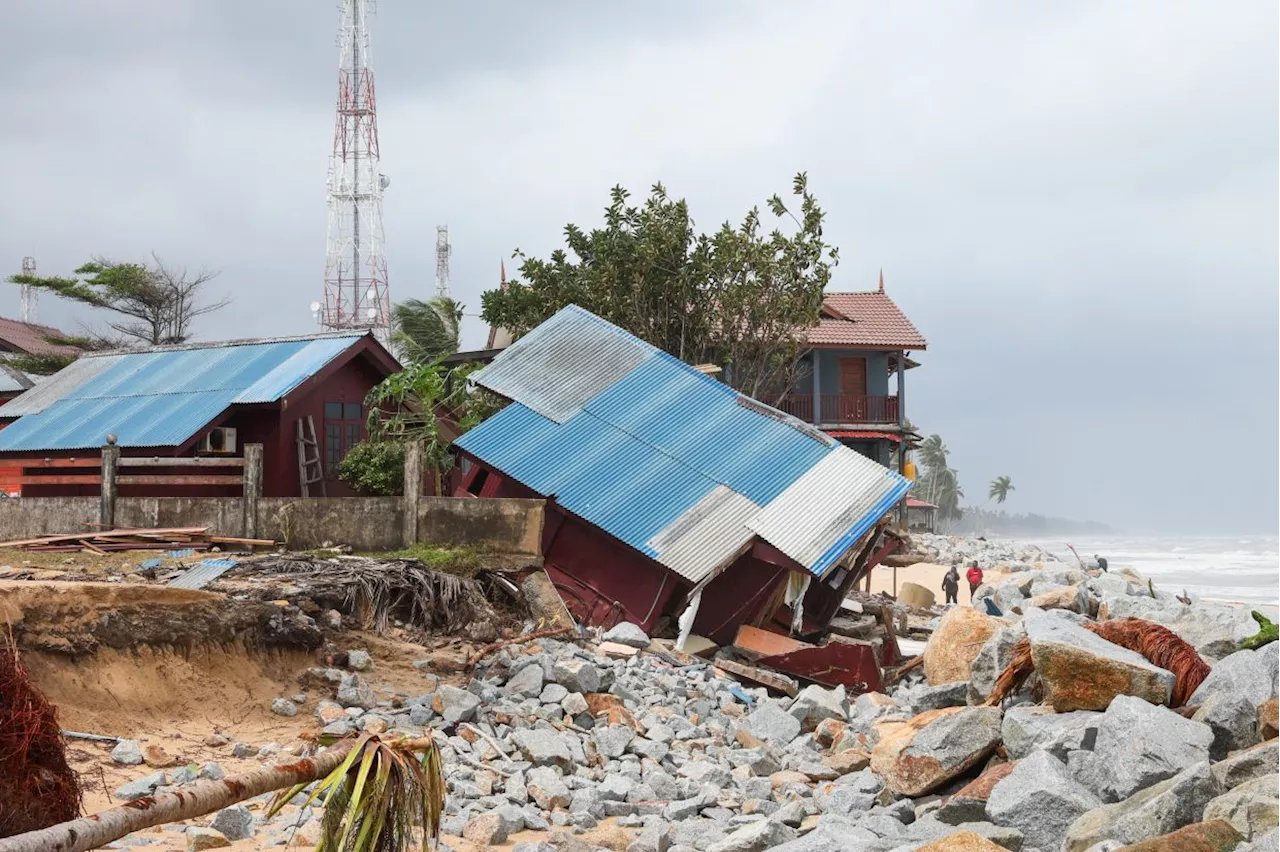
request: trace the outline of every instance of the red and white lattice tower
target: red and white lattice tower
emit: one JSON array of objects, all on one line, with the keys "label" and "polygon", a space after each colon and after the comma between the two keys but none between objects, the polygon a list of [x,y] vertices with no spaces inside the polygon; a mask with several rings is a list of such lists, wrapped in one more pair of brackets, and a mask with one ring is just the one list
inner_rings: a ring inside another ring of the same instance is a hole
[{"label": "red and white lattice tower", "polygon": [[387,343],[391,310],[382,219],[382,195],[389,182],[379,169],[380,161],[374,80],[370,62],[370,41],[368,23],[374,0],[342,0],[338,42],[340,53],[336,125],[328,178],[328,220],[326,265],[323,304],[313,305],[322,326],[331,329],[372,329],[383,342]]}]

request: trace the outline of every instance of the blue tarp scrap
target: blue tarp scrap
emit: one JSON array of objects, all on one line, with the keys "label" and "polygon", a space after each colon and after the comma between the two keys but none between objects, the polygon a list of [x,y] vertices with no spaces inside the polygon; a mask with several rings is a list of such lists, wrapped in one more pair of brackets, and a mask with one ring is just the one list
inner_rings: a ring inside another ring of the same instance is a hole
[{"label": "blue tarp scrap", "polygon": [[166,551],[165,556],[170,558],[177,559],[186,558],[194,555],[196,550],[189,548],[187,549],[181,549]]}]

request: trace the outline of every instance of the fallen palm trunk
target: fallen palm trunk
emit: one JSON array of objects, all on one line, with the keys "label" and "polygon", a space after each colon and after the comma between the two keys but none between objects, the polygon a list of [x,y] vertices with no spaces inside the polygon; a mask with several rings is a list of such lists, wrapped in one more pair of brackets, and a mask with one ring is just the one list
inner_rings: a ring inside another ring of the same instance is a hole
[{"label": "fallen palm trunk", "polygon": [[[403,796],[416,794],[422,798],[424,818],[418,820],[429,835],[436,833],[444,794],[438,754],[431,739],[382,742],[369,735],[337,742],[316,756],[283,765],[259,768],[235,777],[203,782],[182,791],[144,798],[100,813],[0,840],[0,852],[79,852],[96,849],[144,828],[201,817],[263,793],[287,789],[291,795],[319,779],[327,779],[319,786],[327,788],[324,824],[326,835],[341,832],[344,842],[325,845],[341,850],[352,831],[372,833],[374,841],[385,831],[400,833],[406,821],[416,815],[406,810]],[[416,751],[425,753],[421,764],[413,755]]]},{"label": "fallen palm trunk", "polygon": [[[1211,669],[1191,646],[1166,627],[1142,619],[1128,618],[1081,625],[1102,639],[1140,654],[1152,664],[1175,675],[1175,683],[1170,699],[1170,706],[1179,707],[1185,703],[1208,675]],[[1024,637],[1014,646],[1009,664],[999,678],[984,706],[997,706],[1018,690],[1034,670],[1030,641]]]}]

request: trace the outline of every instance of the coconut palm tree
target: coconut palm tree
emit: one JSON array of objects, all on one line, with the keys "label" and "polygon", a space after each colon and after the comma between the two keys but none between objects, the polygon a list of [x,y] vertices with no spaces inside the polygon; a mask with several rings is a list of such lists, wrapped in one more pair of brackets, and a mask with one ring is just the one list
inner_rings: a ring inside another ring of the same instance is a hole
[{"label": "coconut palm tree", "polygon": [[1006,500],[1010,492],[1016,490],[1008,476],[999,476],[990,483],[989,492],[989,499],[994,499],[997,504],[1003,504]]},{"label": "coconut palm tree", "polygon": [[451,298],[437,296],[428,300],[410,299],[395,304],[392,309],[393,327],[391,341],[398,355],[405,363],[420,364],[430,362],[459,351],[459,328],[463,312],[463,306]]},{"label": "coconut palm tree", "polygon": [[[43,829],[0,839],[0,852],[35,852],[52,849],[74,852],[96,849],[143,828],[198,817],[266,792],[280,791],[269,812],[271,816],[292,798],[314,784],[307,804],[324,797],[324,813],[321,825],[323,848],[340,852],[372,852],[376,850],[409,848],[437,837],[445,799],[445,786],[439,754],[433,739],[383,741],[374,735],[367,734],[338,741],[312,758],[257,769],[222,781],[207,781],[180,792],[164,794]],[[425,836],[419,844],[410,844],[415,831]]]}]

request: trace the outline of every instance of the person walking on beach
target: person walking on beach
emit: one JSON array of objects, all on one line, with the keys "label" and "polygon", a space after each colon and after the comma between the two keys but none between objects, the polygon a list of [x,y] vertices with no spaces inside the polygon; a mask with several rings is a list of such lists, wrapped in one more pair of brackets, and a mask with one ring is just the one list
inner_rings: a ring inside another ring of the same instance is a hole
[{"label": "person walking on beach", "polygon": [[946,604],[958,603],[957,596],[959,581],[959,575],[957,565],[953,563],[944,577],[942,583],[942,589],[946,596]]},{"label": "person walking on beach", "polygon": [[976,561],[973,561],[966,573],[966,578],[969,584],[971,598],[983,581],[983,572]]}]

